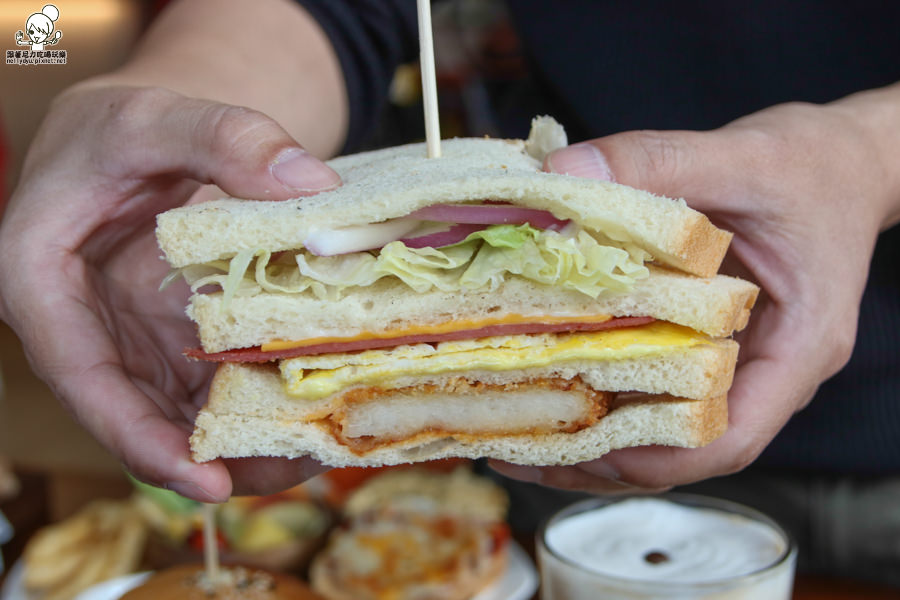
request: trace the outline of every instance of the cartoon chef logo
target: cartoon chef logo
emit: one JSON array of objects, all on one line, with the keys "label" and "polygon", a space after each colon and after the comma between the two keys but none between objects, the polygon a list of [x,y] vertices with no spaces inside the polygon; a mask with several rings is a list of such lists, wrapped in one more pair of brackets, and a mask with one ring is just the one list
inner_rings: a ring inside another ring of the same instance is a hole
[{"label": "cartoon chef logo", "polygon": [[54,31],[54,24],[59,17],[59,10],[54,4],[47,4],[42,8],[41,12],[32,14],[26,21],[25,32],[20,30],[16,32],[16,45],[30,45],[33,52],[39,52],[44,51],[44,45],[56,45],[62,37],[62,31]]}]

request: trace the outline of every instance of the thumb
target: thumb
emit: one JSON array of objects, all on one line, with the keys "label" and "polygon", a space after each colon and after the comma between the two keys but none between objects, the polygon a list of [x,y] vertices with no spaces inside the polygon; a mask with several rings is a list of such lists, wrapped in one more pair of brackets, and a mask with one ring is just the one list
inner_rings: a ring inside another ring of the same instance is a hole
[{"label": "thumb", "polygon": [[[338,187],[342,183],[338,174],[303,148],[276,122],[262,113],[246,108],[186,97],[164,90],[143,89],[125,92],[116,119],[106,122],[112,127],[122,127],[125,131],[112,131],[105,139],[123,140],[113,145],[111,157],[113,176],[142,177],[167,174],[187,176],[200,182],[215,184],[227,194],[247,199],[274,200],[312,194]],[[127,140],[141,140],[139,145]]]},{"label": "thumb", "polygon": [[711,147],[710,134],[686,131],[648,131],[626,132],[571,145],[552,152],[544,160],[544,171],[616,182],[658,194],[692,196],[692,192],[701,190],[710,163],[701,159]]}]

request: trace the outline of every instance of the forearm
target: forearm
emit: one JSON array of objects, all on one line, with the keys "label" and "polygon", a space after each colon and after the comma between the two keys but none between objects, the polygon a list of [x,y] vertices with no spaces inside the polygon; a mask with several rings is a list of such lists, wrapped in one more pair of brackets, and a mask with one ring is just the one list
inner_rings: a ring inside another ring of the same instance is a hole
[{"label": "forearm", "polygon": [[[900,83],[889,86],[857,93],[828,105],[846,115],[857,124],[862,135],[871,150],[871,177],[878,179],[884,188],[879,200],[883,203],[876,208],[882,217],[880,229],[884,230],[900,222],[900,138]],[[859,173],[860,178],[866,174]]]},{"label": "forearm", "polygon": [[290,0],[177,0],[162,13],[147,33],[130,60],[121,68],[90,83],[160,86],[190,96],[253,108],[271,116],[312,153],[320,157],[331,156],[340,149],[347,130],[348,112],[346,94],[339,63],[325,34],[305,10]]}]

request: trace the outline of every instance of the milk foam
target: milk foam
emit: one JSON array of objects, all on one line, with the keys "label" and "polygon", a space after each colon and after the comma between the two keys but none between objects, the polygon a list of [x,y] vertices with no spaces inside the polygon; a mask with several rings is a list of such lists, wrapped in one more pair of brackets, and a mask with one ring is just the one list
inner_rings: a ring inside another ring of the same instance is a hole
[{"label": "milk foam", "polygon": [[[711,509],[689,507],[654,498],[636,498],[621,501],[593,510],[573,515],[553,524],[546,532],[545,540],[548,547],[559,556],[588,570],[617,578],[674,583],[696,583],[709,582],[749,574],[772,565],[785,555],[788,545],[782,534],[771,526],[742,516]],[[657,552],[652,562],[646,557]]]}]

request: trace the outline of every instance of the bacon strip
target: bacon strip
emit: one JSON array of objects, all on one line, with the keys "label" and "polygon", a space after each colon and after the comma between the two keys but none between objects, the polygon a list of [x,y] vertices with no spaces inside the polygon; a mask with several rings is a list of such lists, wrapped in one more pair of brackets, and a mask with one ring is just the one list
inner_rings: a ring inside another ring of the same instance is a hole
[{"label": "bacon strip", "polygon": [[539,323],[522,323],[500,324],[477,328],[444,333],[418,334],[342,342],[332,342],[265,352],[259,347],[236,349],[215,353],[206,353],[200,348],[188,348],[183,353],[190,358],[213,362],[229,362],[260,363],[302,356],[329,353],[342,353],[393,347],[406,344],[431,343],[496,336],[584,331],[597,331],[625,327],[634,327],[648,324],[656,320],[652,317],[618,317],[600,323],[580,322],[545,324]]}]

